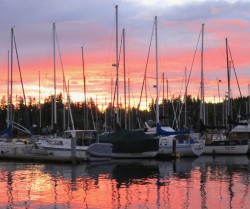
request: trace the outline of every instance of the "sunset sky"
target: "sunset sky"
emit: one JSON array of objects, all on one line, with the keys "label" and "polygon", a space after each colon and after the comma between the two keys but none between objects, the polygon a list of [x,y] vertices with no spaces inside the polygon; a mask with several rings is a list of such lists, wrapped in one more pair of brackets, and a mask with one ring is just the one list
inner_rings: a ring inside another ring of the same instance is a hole
[{"label": "sunset sky", "polygon": [[[155,15],[158,17],[158,33],[160,94],[162,98],[162,73],[164,73],[169,85],[169,98],[173,96],[184,95],[184,88],[185,68],[190,71],[202,24],[205,23],[204,46],[204,72],[205,96],[212,101],[215,96],[218,102],[218,88],[217,79],[222,81],[219,85],[220,98],[222,99],[227,91],[227,73],[225,39],[227,37],[241,91],[244,96],[249,94],[248,88],[250,73],[250,0],[177,0],[173,1],[165,0],[73,0],[69,1],[65,0],[0,0],[0,97],[6,95],[7,87],[8,51],[10,47],[10,31],[13,26],[26,96],[38,98],[39,70],[41,79],[41,96],[42,100],[53,93],[53,48],[52,25],[55,21],[59,46],[66,78],[70,86],[70,95],[73,101],[83,101],[83,82],[81,52],[81,46],[84,48],[85,69],[87,82],[87,97],[97,99],[99,105],[110,102],[111,94],[111,79],[115,80],[115,68],[111,66],[115,61],[115,5],[119,6],[119,45],[123,27],[125,28],[126,38],[126,77],[131,79],[131,104],[136,103],[141,90]],[[201,57],[201,43],[199,43],[187,92],[195,97],[199,94]],[[155,47],[153,39],[147,71],[148,83],[148,98],[155,98],[155,90],[153,86],[155,82]],[[14,69],[13,97],[22,96],[21,86],[16,56],[14,52]],[[57,52],[57,92],[62,92],[62,70],[58,49]],[[239,97],[239,93],[233,69],[232,70],[231,88],[233,97]],[[119,73],[119,82],[120,96],[123,97],[123,62],[121,58]],[[165,98],[167,93],[167,87],[165,86]]]}]

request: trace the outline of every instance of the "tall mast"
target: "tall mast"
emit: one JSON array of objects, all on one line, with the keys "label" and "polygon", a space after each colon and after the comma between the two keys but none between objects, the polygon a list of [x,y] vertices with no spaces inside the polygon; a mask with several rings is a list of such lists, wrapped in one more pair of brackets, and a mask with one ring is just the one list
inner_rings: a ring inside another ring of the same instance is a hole
[{"label": "tall mast", "polygon": [[56,27],[54,22],[53,24],[53,49],[54,65],[54,128],[57,129],[57,116],[56,101],[56,51],[55,47],[56,37]]},{"label": "tall mast", "polygon": [[[72,130],[75,130],[74,125],[73,117],[72,114],[71,109],[70,98],[69,94],[70,96],[70,92],[69,79],[68,82],[68,88],[67,97],[68,107],[70,120],[71,122]],[[64,80],[65,85],[66,85],[66,81]]]},{"label": "tall mast", "polygon": [[86,94],[86,83],[85,68],[84,55],[83,50],[83,46],[81,47],[82,51],[82,62],[83,74],[84,90],[84,107],[83,105],[84,111],[84,122],[83,126],[84,124],[84,129],[88,129],[86,127],[86,122],[85,124],[86,118],[86,105],[87,107],[86,101],[87,103]]},{"label": "tall mast", "polygon": [[250,85],[248,83],[248,114],[250,114]]},{"label": "tall mast", "polygon": [[[68,117],[67,126],[68,124],[67,130],[70,130],[70,108],[68,105]],[[68,92],[70,92],[69,78],[67,84]],[[65,83],[65,85],[66,85],[66,84]]]},{"label": "tall mast", "polygon": [[119,57],[118,56],[118,5],[115,6],[116,12],[116,66],[115,64],[116,68],[116,92],[117,96],[116,94],[117,103],[116,101],[117,105],[117,124],[121,125],[120,124],[119,117],[119,87],[118,82],[119,84],[118,80],[119,76],[118,78],[118,68],[119,68],[118,64],[119,66],[118,61]]},{"label": "tall mast", "polygon": [[156,123],[159,124],[159,102],[158,99],[159,101],[158,97],[159,99],[158,90],[158,50],[157,35],[157,16],[155,16],[155,43],[156,47],[155,45],[156,53]]},{"label": "tall mast", "polygon": [[14,34],[14,30],[15,29],[11,28],[11,64],[10,62],[11,66],[10,79],[10,116],[9,114],[10,121],[13,121],[13,109],[12,105],[13,99],[13,50]]},{"label": "tall mast", "polygon": [[231,106],[230,101],[231,97],[230,88],[230,78],[231,80],[230,71],[229,61],[228,54],[228,41],[226,37],[225,41],[226,39],[226,56],[227,66],[227,70],[228,86],[228,104],[227,117],[230,116]]},{"label": "tall mast", "polygon": [[40,70],[39,72],[39,130],[41,130],[41,97],[40,84]]},{"label": "tall mast", "polygon": [[8,94],[10,93],[9,90],[9,76],[10,72],[9,65],[9,49],[8,51],[8,60],[7,75],[7,125],[9,126],[10,115],[9,114],[10,108],[10,104],[9,101],[10,103],[9,99],[10,95]]},{"label": "tall mast", "polygon": [[123,39],[123,56],[124,72],[124,102],[125,116],[124,114],[125,118],[125,129],[127,129],[127,122],[126,107],[126,62],[125,47],[125,29],[123,29],[123,34],[122,32],[123,36],[122,35]]},{"label": "tall mast", "polygon": [[98,103],[97,96],[96,94],[96,100],[95,107],[96,119],[95,128],[97,131],[98,127]]},{"label": "tall mast", "polygon": [[165,95],[165,90],[164,92],[165,89],[164,88],[165,84],[164,79],[165,81],[164,74],[163,72],[162,74],[162,78],[163,92],[162,104],[163,110],[162,108],[163,121],[162,121],[164,125],[165,123],[165,118],[164,120],[165,116],[164,118],[165,114],[165,108],[164,103],[165,105],[164,101]]},{"label": "tall mast", "polygon": [[105,105],[104,103],[105,109],[105,117],[104,124],[105,130],[103,131],[107,131],[107,111],[106,100],[106,96],[105,98]]},{"label": "tall mast", "polygon": [[187,68],[185,68],[185,128],[187,128]]},{"label": "tall mast", "polygon": [[200,112],[200,118],[205,124],[205,109],[204,105],[205,107],[204,96],[204,80],[203,65],[203,59],[204,43],[204,25],[206,24],[202,24],[202,37],[201,52],[201,97]]},{"label": "tall mast", "polygon": [[130,105],[130,78],[128,78],[128,128],[130,131],[131,125],[131,117],[130,114],[131,116]]},{"label": "tall mast", "polygon": [[65,99],[67,96],[66,97],[67,92],[67,88],[66,84],[67,86],[65,79],[63,82],[63,130],[66,130],[66,106]]}]

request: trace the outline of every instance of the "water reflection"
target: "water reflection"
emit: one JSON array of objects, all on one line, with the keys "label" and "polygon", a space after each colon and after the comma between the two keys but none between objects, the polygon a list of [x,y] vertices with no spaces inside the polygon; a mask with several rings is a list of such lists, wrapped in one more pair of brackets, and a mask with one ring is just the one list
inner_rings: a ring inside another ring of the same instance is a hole
[{"label": "water reflection", "polygon": [[[219,156],[214,158],[211,156],[201,156],[194,161],[195,165],[200,167],[201,171],[201,191],[202,197],[203,207],[207,207],[213,204],[220,206],[222,208],[247,208],[247,204],[249,204],[249,200],[246,198],[249,193],[249,160],[247,156]],[[212,197],[214,198],[207,198]]]},{"label": "water reflection", "polygon": [[225,157],[219,156],[215,158],[211,156],[201,156],[198,158],[185,158],[174,160],[161,161],[149,160],[115,160],[108,162],[98,162],[79,165],[45,164],[36,164],[5,162],[1,162],[0,169],[0,208],[212,208],[216,207],[223,208],[246,208],[250,204],[249,193],[250,178],[249,161],[248,157],[244,156]]}]

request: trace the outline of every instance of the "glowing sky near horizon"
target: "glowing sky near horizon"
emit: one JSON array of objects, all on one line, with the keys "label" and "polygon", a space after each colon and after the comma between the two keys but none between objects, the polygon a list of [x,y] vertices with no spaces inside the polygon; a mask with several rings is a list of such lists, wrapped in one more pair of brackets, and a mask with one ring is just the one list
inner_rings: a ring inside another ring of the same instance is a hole
[{"label": "glowing sky near horizon", "polygon": [[[21,0],[0,0],[0,97],[6,95],[7,87],[8,51],[10,49],[10,31],[13,26],[14,30],[26,96],[36,97],[38,100],[39,81],[38,77],[39,71],[41,78],[41,96],[42,100],[53,93],[53,60],[52,23],[56,22],[56,27],[60,52],[67,82],[69,82],[71,98],[75,101],[84,101],[83,89],[81,47],[84,47],[85,68],[87,84],[87,98],[91,97],[101,105],[110,102],[111,93],[114,89],[111,85],[111,79],[115,80],[115,68],[111,66],[115,61],[115,5],[119,5],[119,40],[124,27],[126,31],[126,64],[127,76],[131,83],[131,104],[136,103],[141,90],[153,25],[154,17],[158,17],[159,76],[160,80],[159,92],[162,98],[162,73],[168,79],[169,87],[169,97],[176,96],[184,94],[184,73],[186,68],[189,74],[202,23],[205,23],[204,47],[204,56],[205,96],[211,100],[215,97],[218,101],[218,89],[217,78],[222,81],[219,85],[221,99],[227,93],[227,74],[225,40],[227,36],[242,95],[249,95],[250,44],[249,40],[250,28],[250,1],[242,0],[226,0],[222,1],[212,0],[178,0],[174,1],[162,0],[93,0],[89,1],[79,0],[68,1],[64,0],[43,1]],[[188,93],[196,97],[199,93],[200,77],[200,63],[201,45],[199,42],[198,48],[189,82]],[[147,71],[148,83],[148,98],[155,98],[155,92],[153,86],[155,82],[155,48],[153,39]],[[21,87],[16,57],[14,52],[13,83],[13,95],[22,96]],[[57,92],[62,92],[62,70],[59,53],[57,47]],[[119,73],[119,86],[121,99],[123,97],[123,62],[121,58]],[[232,96],[238,97],[239,93],[233,69],[231,75]],[[165,86],[165,98],[167,93],[167,87]]]}]

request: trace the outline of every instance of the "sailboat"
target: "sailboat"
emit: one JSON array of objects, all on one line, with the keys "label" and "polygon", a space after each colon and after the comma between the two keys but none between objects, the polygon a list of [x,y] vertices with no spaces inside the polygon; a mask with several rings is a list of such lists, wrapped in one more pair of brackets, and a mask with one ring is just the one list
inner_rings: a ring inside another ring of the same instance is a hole
[{"label": "sailboat", "polygon": [[[159,143],[159,139],[151,135],[147,135],[143,130],[130,130],[122,129],[120,126],[118,112],[117,115],[117,123],[115,132],[107,132],[99,136],[100,143],[110,143],[113,145],[112,150],[112,158],[155,158],[158,153]],[[118,65],[119,67],[118,58],[118,5],[115,6],[116,10],[116,62],[114,66],[116,66],[117,74],[116,80],[117,98],[117,109],[118,107],[119,92],[118,89]]]},{"label": "sailboat", "polygon": [[[189,136],[190,132],[191,131],[187,130],[178,132],[170,129],[170,127],[168,131],[166,128],[162,128],[159,122],[159,114],[158,93],[158,64],[156,64],[156,83],[157,81],[156,88],[156,116],[157,120],[156,135],[158,136],[159,140],[159,147],[158,156],[160,157],[171,156],[173,153],[173,149],[175,148],[176,155],[178,152],[178,155],[183,156],[198,156],[202,154],[204,150],[205,145],[203,141],[197,140]],[[156,46],[156,62],[158,62],[157,43],[157,16],[155,19],[155,24]],[[176,142],[175,144],[174,146],[174,142]]]},{"label": "sailboat", "polygon": [[204,140],[199,140],[195,138],[191,135],[189,130],[177,131],[166,131],[162,129],[161,128],[159,124],[158,123],[157,130],[157,134],[159,137],[159,157],[169,156],[175,153],[182,157],[199,156],[204,152],[205,144]]},{"label": "sailboat", "polygon": [[249,117],[250,115],[245,115],[249,118],[247,119],[242,119],[238,122],[233,125],[235,125],[230,132],[230,134],[234,134],[237,135],[237,136],[242,138],[243,137],[247,139],[248,139],[248,153],[250,153],[250,122]]},{"label": "sailboat", "polygon": [[[36,149],[38,150],[34,152],[41,155],[42,151],[40,150],[45,150],[45,154],[52,156],[58,157],[62,157],[70,158],[68,157],[76,158],[83,161],[88,161],[93,159],[98,160],[97,157],[105,157],[112,152],[112,144],[99,144],[98,130],[75,130],[69,102],[69,93],[67,90],[67,96],[69,107],[70,116],[72,124],[72,130],[68,130],[64,132],[64,136],[60,137],[56,135],[44,137],[46,138],[36,142],[35,150]],[[57,127],[56,92],[56,52],[55,47],[56,31],[56,27],[54,22],[53,24],[53,43],[54,65],[54,129],[58,128]],[[95,155],[94,157],[87,151],[91,150]],[[63,78],[63,79],[65,83],[65,78]]]},{"label": "sailboat", "polygon": [[[223,130],[206,130],[201,138],[205,140],[206,144],[204,152],[204,154],[211,154],[215,155],[218,154],[237,155],[242,154],[246,154],[248,150],[248,139],[245,139],[236,135],[232,133],[227,133]],[[226,40],[226,50],[227,64],[228,84],[228,100],[230,104],[231,91],[230,86],[230,73],[228,55],[228,46],[227,37]],[[230,119],[231,106],[232,105],[228,104],[228,112],[227,112]],[[205,129],[206,129],[206,125],[202,125]],[[203,122],[202,120],[201,123]]]},{"label": "sailboat", "polygon": [[[14,122],[12,99],[13,91],[12,85],[13,83],[13,56],[14,46],[16,47],[15,48],[18,64],[20,76],[22,87],[25,104],[26,107],[26,102],[23,85],[21,73],[20,65],[17,52],[17,47],[14,34],[14,28],[11,28],[11,58],[10,62],[11,68],[9,73],[9,64],[8,67],[8,75],[7,96],[8,100],[7,109],[7,127],[4,131],[0,131],[0,155],[8,155],[25,154],[30,153],[31,150],[33,146],[29,141],[29,137],[21,138],[13,137],[13,128],[15,128],[23,133],[30,135],[31,133],[29,130],[20,124]],[[8,54],[8,64],[9,62],[9,52]],[[9,74],[10,76],[10,82],[9,79]],[[10,85],[10,90],[9,87],[9,83]]]},{"label": "sailboat", "polygon": [[[248,84],[248,94],[249,92],[248,99],[249,108],[248,110],[248,114],[239,114],[237,117],[237,121],[234,122],[231,118],[229,118],[230,120],[228,121],[229,125],[233,125],[233,127],[230,131],[230,134],[233,134],[240,138],[243,138],[248,139],[248,153],[250,153],[250,84]],[[229,53],[231,56],[230,48],[228,47],[230,53]],[[232,65],[234,69],[234,66],[233,62],[232,60]],[[237,75],[236,78],[237,80]],[[238,80],[237,81],[238,83]],[[241,92],[240,93],[241,95]]]}]

